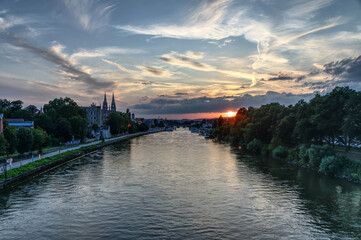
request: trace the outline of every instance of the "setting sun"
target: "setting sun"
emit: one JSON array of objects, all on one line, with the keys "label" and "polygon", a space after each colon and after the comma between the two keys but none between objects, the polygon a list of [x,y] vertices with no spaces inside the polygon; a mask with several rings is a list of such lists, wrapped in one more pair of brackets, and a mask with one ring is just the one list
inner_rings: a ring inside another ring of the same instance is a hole
[{"label": "setting sun", "polygon": [[236,116],[236,112],[230,111],[228,111],[228,113],[227,111],[225,115],[228,117],[232,117]]}]

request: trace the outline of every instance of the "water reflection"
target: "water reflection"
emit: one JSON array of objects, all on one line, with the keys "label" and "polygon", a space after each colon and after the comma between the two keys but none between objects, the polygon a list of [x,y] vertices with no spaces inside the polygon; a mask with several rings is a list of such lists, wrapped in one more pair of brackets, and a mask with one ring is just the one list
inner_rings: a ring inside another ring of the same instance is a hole
[{"label": "water reflection", "polygon": [[186,130],[178,130],[172,133],[167,132],[140,137],[121,144],[108,147],[71,162],[25,183],[1,195],[0,204],[0,234],[8,239],[25,239],[29,238],[46,239],[222,239],[305,239],[356,238],[361,237],[358,224],[360,217],[360,186],[338,180],[317,175],[304,169],[300,169],[281,162],[244,155],[228,146],[211,142]]},{"label": "water reflection", "polygon": [[290,190],[294,190],[300,200],[298,207],[304,211],[312,217],[311,223],[315,225],[318,229],[326,232],[329,234],[344,238],[347,236],[357,238],[361,236],[361,227],[358,223],[361,218],[360,204],[361,202],[361,186],[330,177],[320,175],[310,170],[297,167],[275,160],[263,158],[258,158],[250,156],[242,156],[242,154],[234,149],[233,151],[238,155],[239,168],[245,165],[256,174],[260,173],[275,182],[276,186],[281,186],[282,189],[277,190],[279,195]]}]

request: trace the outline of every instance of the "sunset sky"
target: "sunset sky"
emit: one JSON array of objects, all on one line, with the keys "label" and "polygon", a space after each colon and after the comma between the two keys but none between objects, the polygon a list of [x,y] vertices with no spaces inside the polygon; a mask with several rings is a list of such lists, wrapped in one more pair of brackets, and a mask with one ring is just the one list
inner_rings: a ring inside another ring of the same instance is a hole
[{"label": "sunset sky", "polygon": [[225,0],[211,1],[185,0],[143,0],[125,1],[61,0],[57,1],[41,0],[0,0],[0,97],[12,100],[21,99],[26,105],[33,104],[39,107],[56,97],[69,96],[83,106],[88,106],[93,102],[100,104],[106,91],[109,99],[114,91],[118,110],[123,111],[128,108],[139,117],[195,118],[212,117],[228,111],[235,111],[240,107],[257,106],[274,101],[292,105],[302,98],[306,100],[312,98],[315,91],[326,92],[336,86],[346,85],[361,91],[361,0],[268,1],[262,0],[238,1]]}]

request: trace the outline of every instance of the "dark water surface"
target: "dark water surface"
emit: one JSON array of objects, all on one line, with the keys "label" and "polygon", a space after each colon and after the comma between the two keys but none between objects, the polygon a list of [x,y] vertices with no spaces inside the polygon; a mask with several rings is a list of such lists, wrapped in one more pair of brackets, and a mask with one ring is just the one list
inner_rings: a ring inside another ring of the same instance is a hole
[{"label": "dark water surface", "polygon": [[69,163],[33,179],[0,196],[0,239],[357,239],[361,238],[361,186],[336,179],[320,176],[309,171],[276,161],[243,155],[229,146],[214,143],[184,129],[180,129],[172,133],[166,132],[143,136],[121,144],[109,147]]}]

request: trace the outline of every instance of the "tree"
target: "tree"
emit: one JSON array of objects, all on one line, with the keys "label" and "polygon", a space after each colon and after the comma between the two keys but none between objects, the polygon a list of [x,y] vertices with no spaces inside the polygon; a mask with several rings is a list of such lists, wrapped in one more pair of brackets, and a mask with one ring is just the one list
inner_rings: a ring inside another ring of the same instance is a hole
[{"label": "tree", "polygon": [[130,122],[128,115],[120,112],[113,112],[108,115],[106,123],[109,127],[110,125],[110,130],[111,134],[116,135],[116,134],[125,133],[128,129],[128,125]]},{"label": "tree", "polygon": [[86,119],[79,116],[74,116],[69,119],[69,120],[71,127],[72,131],[72,135],[76,138],[78,138],[82,139],[86,136],[87,128],[88,123]]},{"label": "tree", "polygon": [[8,143],[4,136],[4,134],[0,134],[0,156],[4,156],[8,154]]},{"label": "tree", "polygon": [[47,138],[47,134],[44,130],[40,128],[35,128],[37,129],[32,129],[33,141],[33,145],[31,150],[33,151],[38,150],[39,154],[40,153],[42,152],[42,148],[46,145]]},{"label": "tree", "polygon": [[[49,134],[53,134],[54,128],[54,123],[56,118],[54,116],[54,122],[51,116],[48,111],[48,113],[46,114],[41,114],[36,117],[35,121],[35,125],[46,131]],[[53,109],[52,111],[49,111],[52,113],[56,113],[55,112]]]},{"label": "tree", "polygon": [[33,115],[37,114],[39,111],[35,105],[31,105],[27,106],[24,110],[25,110],[29,112]]},{"label": "tree", "polygon": [[13,128],[8,127],[4,129],[4,135],[8,143],[8,148],[7,150],[9,154],[14,154],[16,150],[18,142],[17,137],[16,130]]},{"label": "tree", "polygon": [[149,129],[148,125],[144,123],[141,123],[138,128],[139,131],[144,132],[148,131]]},{"label": "tree", "polygon": [[17,136],[18,142],[17,149],[20,154],[22,154],[31,150],[33,145],[33,135],[31,130],[26,128],[19,128],[17,131]]},{"label": "tree", "polygon": [[70,124],[68,120],[64,118],[60,118],[55,122],[54,129],[54,134],[58,139],[59,137],[60,141],[64,142],[68,141],[72,139],[72,129]]}]

